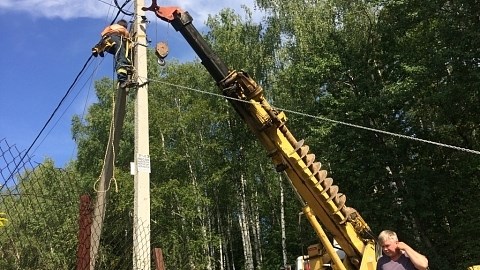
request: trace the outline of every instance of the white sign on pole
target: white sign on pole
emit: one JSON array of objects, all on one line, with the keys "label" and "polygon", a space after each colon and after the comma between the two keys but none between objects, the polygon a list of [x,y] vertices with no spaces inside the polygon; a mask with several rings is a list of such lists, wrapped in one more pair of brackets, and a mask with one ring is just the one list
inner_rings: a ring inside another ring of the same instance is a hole
[{"label": "white sign on pole", "polygon": [[137,170],[140,172],[144,172],[151,173],[150,164],[150,159],[149,155],[141,154],[137,154]]}]

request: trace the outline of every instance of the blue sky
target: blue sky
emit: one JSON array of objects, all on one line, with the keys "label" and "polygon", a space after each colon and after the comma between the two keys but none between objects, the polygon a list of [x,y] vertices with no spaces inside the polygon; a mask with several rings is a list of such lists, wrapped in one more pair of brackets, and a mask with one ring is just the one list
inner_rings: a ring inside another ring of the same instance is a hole
[{"label": "blue sky", "polygon": [[[15,145],[20,150],[27,150],[53,112],[90,55],[91,48],[99,39],[99,32],[112,21],[117,11],[112,0],[0,0],[0,47],[2,52],[0,74],[0,139],[6,139],[10,145]],[[52,158],[58,167],[62,167],[70,160],[75,158],[76,151],[75,144],[71,138],[71,119],[74,114],[83,115],[88,105],[95,101],[93,85],[94,81],[106,77],[114,78],[112,57],[107,54],[105,58],[95,58],[88,67],[52,120],[28,154],[33,157],[33,161],[40,162],[47,157]],[[185,0],[171,1],[158,1],[159,5],[180,7],[190,13],[194,19],[194,24],[201,32],[208,14],[215,14],[223,8],[232,8],[241,13],[240,5],[244,4],[253,9],[253,0],[209,0],[205,1]],[[166,23],[156,19],[152,13],[148,17],[152,23],[148,25],[147,33],[152,41],[151,47],[160,41],[165,41],[169,44],[170,52],[167,59],[192,60],[196,56],[178,32]],[[150,6],[151,0],[145,0],[145,5]],[[125,0],[117,0],[122,5]],[[131,10],[133,5],[128,4]]]}]

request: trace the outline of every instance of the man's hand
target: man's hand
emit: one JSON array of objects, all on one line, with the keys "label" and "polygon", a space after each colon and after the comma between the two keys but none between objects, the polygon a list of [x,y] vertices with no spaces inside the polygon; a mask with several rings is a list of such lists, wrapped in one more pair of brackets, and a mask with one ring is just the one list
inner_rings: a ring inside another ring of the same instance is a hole
[{"label": "man's hand", "polygon": [[406,243],[402,242],[398,242],[397,244],[397,248],[402,251],[405,251],[406,253],[407,249],[411,249]]},{"label": "man's hand", "polygon": [[397,249],[398,249],[406,253],[409,258],[416,268],[420,270],[424,270],[428,268],[428,259],[424,256],[416,251],[405,243],[403,242],[398,242],[397,245]]},{"label": "man's hand", "polygon": [[92,53],[94,57],[97,57],[99,54],[102,58],[104,56],[103,51],[101,45],[102,47],[102,43],[100,42],[96,44],[92,49]]}]

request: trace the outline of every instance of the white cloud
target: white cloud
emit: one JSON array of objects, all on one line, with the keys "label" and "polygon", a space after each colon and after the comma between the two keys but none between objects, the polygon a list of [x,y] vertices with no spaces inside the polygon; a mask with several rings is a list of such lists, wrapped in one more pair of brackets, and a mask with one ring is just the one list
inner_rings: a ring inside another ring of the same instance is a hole
[{"label": "white cloud", "polygon": [[[114,12],[115,5],[113,0],[0,0],[0,11],[6,12],[11,11],[15,11],[26,12],[35,17],[58,18],[66,19],[85,18],[104,18],[110,15]],[[157,4],[164,6],[177,6],[183,10],[188,11],[194,18],[197,22],[203,24],[209,15],[217,14],[221,9],[228,8],[232,8],[238,13],[242,12],[240,6],[243,4],[253,9],[254,0],[163,0],[157,0]],[[133,9],[134,1],[133,0],[125,6]],[[145,6],[151,6],[151,0],[145,0]],[[117,0],[120,5],[126,2],[124,0]]]},{"label": "white cloud", "polygon": [[84,17],[100,18],[106,14],[110,6],[98,0],[72,1],[63,0],[1,0],[0,7],[3,11],[10,11],[25,12],[30,14],[35,17],[57,18],[70,19]]},{"label": "white cloud", "polygon": [[177,6],[184,10],[188,11],[192,15],[194,19],[198,22],[204,23],[209,15],[217,14],[221,10],[225,8],[229,8],[233,9],[238,13],[243,12],[240,5],[245,5],[249,7],[253,10],[254,0],[201,0],[203,1],[195,0],[166,0],[161,2],[164,6]]}]

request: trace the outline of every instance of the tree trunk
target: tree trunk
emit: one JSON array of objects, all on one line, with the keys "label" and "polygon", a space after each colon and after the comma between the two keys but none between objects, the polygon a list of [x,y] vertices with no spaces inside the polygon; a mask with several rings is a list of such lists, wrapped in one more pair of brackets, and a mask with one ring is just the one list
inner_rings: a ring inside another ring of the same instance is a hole
[{"label": "tree trunk", "polygon": [[260,222],[258,204],[258,193],[259,192],[255,191],[255,197],[253,201],[254,206],[253,204],[250,209],[254,209],[253,214],[252,212],[253,218],[252,231],[254,235],[254,242],[253,244],[255,248],[255,253],[256,269],[262,269],[262,261],[263,263],[262,250],[261,239],[260,234],[261,236]]},{"label": "tree trunk", "polygon": [[242,236],[243,249],[245,261],[245,270],[253,270],[254,268],[252,250],[250,236],[249,227],[247,217],[247,211],[245,193],[245,189],[246,183],[245,178],[242,173],[240,177],[241,183],[240,198],[240,213],[238,217]]},{"label": "tree trunk", "polygon": [[284,199],[283,180],[281,175],[279,175],[280,193],[280,215],[281,221],[280,219],[281,225],[281,236],[282,250],[282,254],[284,269],[287,269],[288,260],[287,256],[286,239],[285,218],[284,203]]}]

